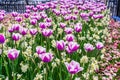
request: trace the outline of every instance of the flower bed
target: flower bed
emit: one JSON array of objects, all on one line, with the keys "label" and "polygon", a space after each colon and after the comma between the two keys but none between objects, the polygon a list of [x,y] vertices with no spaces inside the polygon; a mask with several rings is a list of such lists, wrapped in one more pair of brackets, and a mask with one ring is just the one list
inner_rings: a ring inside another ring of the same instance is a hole
[{"label": "flower bed", "polygon": [[0,52],[1,53],[0,58],[0,71],[0,77],[4,79],[13,80],[80,80],[78,79],[85,80],[97,80],[102,79],[102,76],[101,76],[95,72],[100,69],[99,68],[99,63],[102,59],[101,55],[104,50],[104,45],[106,44],[105,40],[106,40],[109,34],[108,28],[109,14],[108,16],[109,11],[106,8],[105,4],[101,3],[91,2],[80,2],[68,0],[62,1],[63,0],[60,1],[48,2],[44,4],[42,3],[41,3],[35,7],[36,6],[26,6],[26,13],[22,14],[20,14],[16,12],[14,12],[7,14],[3,11],[0,12],[0,18],[1,26],[0,33],[1,31],[0,38],[0,43],[1,47]]}]

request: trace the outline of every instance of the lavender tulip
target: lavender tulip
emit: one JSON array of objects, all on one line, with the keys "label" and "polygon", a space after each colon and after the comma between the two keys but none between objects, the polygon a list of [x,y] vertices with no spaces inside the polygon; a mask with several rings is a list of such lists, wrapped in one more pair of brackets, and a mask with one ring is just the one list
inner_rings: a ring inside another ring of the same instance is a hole
[{"label": "lavender tulip", "polygon": [[83,68],[79,66],[81,65],[77,62],[73,60],[69,63],[67,62],[65,62],[65,64],[69,73],[71,74],[75,74],[83,70]]},{"label": "lavender tulip", "polygon": [[20,51],[19,51],[15,49],[12,49],[8,51],[7,57],[11,60],[16,60],[14,59],[18,58]]},{"label": "lavender tulip", "polygon": [[37,54],[41,54],[46,53],[46,48],[45,48],[41,46],[37,46],[36,49]]},{"label": "lavender tulip", "polygon": [[87,52],[91,51],[95,49],[92,44],[88,43],[86,44],[84,44],[84,48]]},{"label": "lavender tulip", "polygon": [[20,39],[22,36],[18,33],[13,33],[12,35],[12,39],[16,41],[20,40]]},{"label": "lavender tulip", "polygon": [[36,30],[38,29],[30,29],[30,34],[32,35],[36,35],[38,31]]},{"label": "lavender tulip", "polygon": [[96,48],[99,50],[103,48],[104,47],[103,43],[99,42],[96,43]]},{"label": "lavender tulip", "polygon": [[56,42],[56,46],[58,50],[64,50],[65,46],[65,42],[62,40]]},{"label": "lavender tulip", "polygon": [[39,54],[39,57],[42,61],[47,63],[52,61],[53,57],[53,54],[49,53],[42,53],[44,54]]},{"label": "lavender tulip", "polygon": [[69,41],[69,42],[74,40],[74,35],[72,34],[67,34],[66,36],[66,40]]},{"label": "lavender tulip", "polygon": [[5,41],[5,36],[2,34],[0,34],[0,44],[3,44]]},{"label": "lavender tulip", "polygon": [[46,37],[48,37],[52,35],[53,31],[52,29],[43,29],[42,31],[42,35]]}]

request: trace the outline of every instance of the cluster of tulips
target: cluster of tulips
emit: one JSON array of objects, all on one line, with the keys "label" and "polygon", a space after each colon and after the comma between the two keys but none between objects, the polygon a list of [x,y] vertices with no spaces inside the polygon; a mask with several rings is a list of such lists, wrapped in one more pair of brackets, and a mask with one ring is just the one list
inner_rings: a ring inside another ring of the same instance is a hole
[{"label": "cluster of tulips", "polygon": [[31,5],[26,6],[26,12],[24,13],[16,13],[18,12],[7,13],[3,10],[0,11],[0,67],[0,79],[7,80],[97,80],[102,79],[102,76],[101,76],[96,72],[99,68],[99,63],[102,59],[102,53],[104,49],[105,41],[108,35],[109,35],[108,27],[109,16],[109,12],[106,8],[105,4],[100,2],[96,2],[92,0],[90,1],[67,0],[58,0],[60,1],[55,1],[43,3],[39,3],[39,4],[35,6]]}]

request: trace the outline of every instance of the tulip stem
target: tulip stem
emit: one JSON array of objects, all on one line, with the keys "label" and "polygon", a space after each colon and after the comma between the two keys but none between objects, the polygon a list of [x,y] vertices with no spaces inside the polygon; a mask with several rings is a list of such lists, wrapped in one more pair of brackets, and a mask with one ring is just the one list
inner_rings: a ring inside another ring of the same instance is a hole
[{"label": "tulip stem", "polygon": [[72,74],[70,74],[70,80],[72,80]]},{"label": "tulip stem", "polygon": [[15,64],[13,60],[12,63],[13,67],[12,65],[13,69],[13,80],[17,80],[15,78],[15,68],[14,64]]}]

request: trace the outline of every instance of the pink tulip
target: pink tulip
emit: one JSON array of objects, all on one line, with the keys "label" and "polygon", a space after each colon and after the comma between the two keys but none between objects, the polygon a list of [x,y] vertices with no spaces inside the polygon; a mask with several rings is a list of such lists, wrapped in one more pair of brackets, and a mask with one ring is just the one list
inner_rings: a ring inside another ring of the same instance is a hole
[{"label": "pink tulip", "polygon": [[66,26],[66,24],[64,23],[60,23],[60,27],[62,28],[65,28]]},{"label": "pink tulip", "polygon": [[65,30],[64,30],[66,34],[70,34],[74,31],[73,30],[72,28],[65,28]]},{"label": "pink tulip", "polygon": [[28,30],[27,28],[20,28],[19,32],[23,35],[23,36],[27,34]]},{"label": "pink tulip", "polygon": [[33,25],[36,25],[37,24],[37,20],[36,19],[32,19],[31,21],[30,19],[30,23]]},{"label": "pink tulip", "polygon": [[22,17],[15,17],[15,19],[16,21],[21,22],[22,21]]},{"label": "pink tulip", "polygon": [[17,17],[18,15],[18,13],[16,12],[12,12],[12,16],[14,17]]}]

